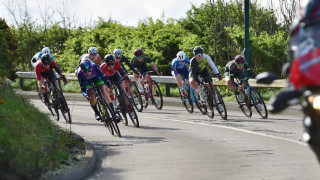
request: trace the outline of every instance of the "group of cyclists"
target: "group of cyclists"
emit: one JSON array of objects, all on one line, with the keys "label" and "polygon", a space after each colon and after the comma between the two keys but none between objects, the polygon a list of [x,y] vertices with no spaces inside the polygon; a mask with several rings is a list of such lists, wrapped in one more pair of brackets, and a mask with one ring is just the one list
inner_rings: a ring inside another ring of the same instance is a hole
[{"label": "group of cyclists", "polygon": [[[148,62],[159,77],[162,73],[148,55],[140,48],[135,48],[133,57],[130,62],[123,54],[122,49],[115,49],[112,54],[107,54],[102,60],[96,47],[90,47],[87,53],[82,55],[76,68],[75,73],[78,79],[80,86],[82,95],[88,100],[95,114],[95,120],[101,120],[97,107],[97,103],[91,82],[93,82],[100,90],[112,109],[117,107],[112,91],[112,83],[119,83],[124,93],[128,93],[125,89],[128,85],[128,72],[124,65],[125,62],[133,73],[140,92],[144,91],[139,77],[141,77],[148,81],[148,68],[147,64]],[[196,46],[193,50],[194,57],[190,58],[186,56],[185,52],[181,51],[178,52],[176,58],[171,61],[171,72],[180,90],[182,96],[187,96],[182,83],[189,83],[194,90],[199,94],[201,100],[205,102],[205,98],[200,87],[203,87],[198,77],[202,77],[206,83],[213,83],[210,73],[206,66],[209,65],[213,71],[215,76],[220,80],[223,78],[220,74],[216,66],[210,57],[205,54],[202,47]],[[49,79],[56,78],[53,68],[64,79],[65,84],[67,80],[54,60],[49,48],[45,47],[32,58],[31,62],[34,68],[37,79],[37,83],[44,97],[44,101],[47,106],[50,102],[44,84],[44,79]],[[243,70],[245,68],[248,72],[249,76],[254,76],[254,74],[250,69],[243,55],[237,55],[234,60],[227,63],[225,67],[225,75],[229,88],[234,91],[237,95],[243,87],[235,82],[234,78],[245,80],[247,77]],[[223,111],[221,105],[217,101],[219,110]],[[118,123],[122,117],[117,117]],[[238,100],[242,101],[240,95]],[[218,101],[220,98],[214,98]],[[129,110],[134,107],[128,107]],[[57,87],[59,87],[56,80]]]}]

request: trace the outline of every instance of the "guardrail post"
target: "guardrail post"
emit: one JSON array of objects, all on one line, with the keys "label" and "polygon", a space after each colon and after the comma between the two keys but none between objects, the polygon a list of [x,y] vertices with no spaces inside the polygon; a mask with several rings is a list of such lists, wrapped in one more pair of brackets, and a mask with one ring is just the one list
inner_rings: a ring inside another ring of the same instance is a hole
[{"label": "guardrail post", "polygon": [[20,78],[20,84],[19,82],[20,86],[20,89],[23,89],[23,78]]},{"label": "guardrail post", "polygon": [[170,84],[165,84],[166,88],[166,97],[170,97]]}]

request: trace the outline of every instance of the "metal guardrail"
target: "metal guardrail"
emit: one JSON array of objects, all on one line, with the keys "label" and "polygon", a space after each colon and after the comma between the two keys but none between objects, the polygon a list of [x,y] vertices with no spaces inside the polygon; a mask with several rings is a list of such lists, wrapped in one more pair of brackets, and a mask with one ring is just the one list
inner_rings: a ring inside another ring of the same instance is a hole
[{"label": "metal guardrail", "polygon": [[[264,84],[258,84],[255,79],[250,79],[249,81],[250,85],[254,87],[273,88],[283,88],[287,86],[288,80],[286,79],[275,80],[273,83],[268,85]],[[175,79],[171,76],[151,76],[153,80],[154,80],[161,84],[165,84],[166,86],[166,96],[170,96],[170,84],[176,84],[176,83]],[[20,79],[20,85],[22,88],[23,80],[24,79],[35,79],[36,77],[35,73],[33,72],[24,72],[18,71],[16,73]],[[68,80],[73,81],[79,81],[74,73],[64,73],[64,74]],[[224,80],[218,81],[215,77],[214,80],[214,85],[219,86],[227,86],[227,82],[223,79]],[[129,75],[130,80],[134,80],[134,79],[133,75]]]}]

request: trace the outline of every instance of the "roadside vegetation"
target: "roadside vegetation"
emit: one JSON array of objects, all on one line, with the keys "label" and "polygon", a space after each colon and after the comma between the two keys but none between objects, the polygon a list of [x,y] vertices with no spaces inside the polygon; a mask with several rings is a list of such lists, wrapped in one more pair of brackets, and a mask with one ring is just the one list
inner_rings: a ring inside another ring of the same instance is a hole
[{"label": "roadside vegetation", "polygon": [[83,142],[74,139],[73,135],[69,132],[61,128],[52,121],[48,116],[48,115],[41,112],[29,102],[30,101],[21,97],[8,88],[0,87],[0,168],[0,179],[39,179],[44,173],[58,168],[67,163],[70,156],[74,154],[73,149],[75,146],[84,148]]}]

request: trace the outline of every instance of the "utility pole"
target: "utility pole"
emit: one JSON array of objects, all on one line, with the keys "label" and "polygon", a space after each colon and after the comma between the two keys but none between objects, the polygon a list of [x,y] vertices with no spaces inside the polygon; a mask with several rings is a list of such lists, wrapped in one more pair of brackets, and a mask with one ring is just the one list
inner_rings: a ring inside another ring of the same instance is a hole
[{"label": "utility pole", "polygon": [[245,13],[245,18],[244,16],[245,24],[245,33],[244,50],[244,55],[246,60],[250,67],[251,64],[250,61],[250,57],[249,40],[249,20],[250,22],[249,17],[249,10],[250,0],[245,0],[245,9],[244,7]]}]

